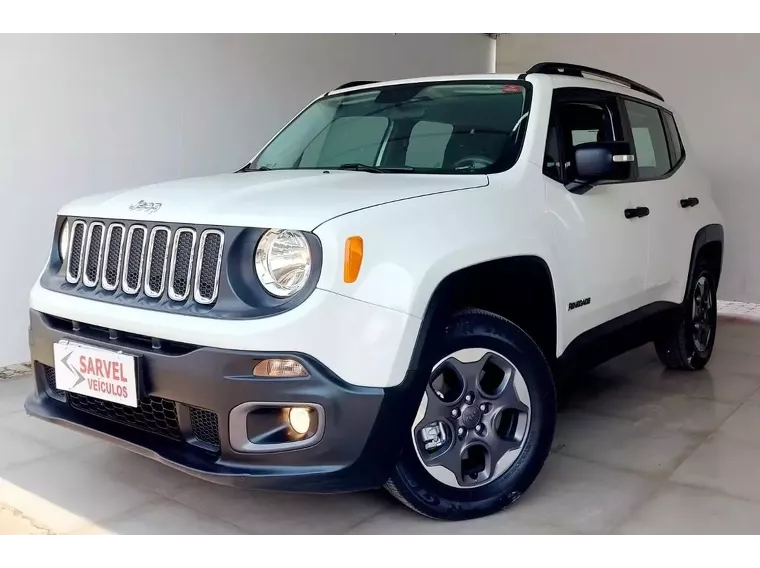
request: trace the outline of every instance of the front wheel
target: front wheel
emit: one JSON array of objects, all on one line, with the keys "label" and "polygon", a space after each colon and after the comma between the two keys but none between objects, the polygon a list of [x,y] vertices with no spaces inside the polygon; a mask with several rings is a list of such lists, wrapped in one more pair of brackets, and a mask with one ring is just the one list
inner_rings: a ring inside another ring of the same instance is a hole
[{"label": "front wheel", "polygon": [[455,315],[447,326],[440,344],[435,346],[438,361],[433,367],[402,455],[386,487],[399,500],[417,512],[436,519],[461,520],[485,516],[505,508],[519,498],[533,482],[541,469],[551,447],[556,417],[556,396],[550,369],[541,351],[531,338],[513,323],[492,313],[476,310],[468,310]]}]

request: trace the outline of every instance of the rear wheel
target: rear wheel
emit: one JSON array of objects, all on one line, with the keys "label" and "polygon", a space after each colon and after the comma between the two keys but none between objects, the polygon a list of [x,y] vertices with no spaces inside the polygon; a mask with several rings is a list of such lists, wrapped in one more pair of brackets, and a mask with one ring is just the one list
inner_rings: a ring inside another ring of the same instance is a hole
[{"label": "rear wheel", "polygon": [[494,314],[478,310],[469,310],[453,316],[440,343],[436,347],[437,355],[400,461],[386,487],[398,499],[417,512],[436,519],[459,520],[484,516],[503,509],[515,501],[533,482],[548,455],[553,437],[556,412],[555,392],[550,369],[540,350],[530,337],[514,324]]},{"label": "rear wheel", "polygon": [[717,316],[716,282],[714,274],[706,263],[697,264],[696,276],[692,281],[682,319],[655,342],[656,350],[661,361],[667,368],[685,370],[698,370],[704,368],[711,356],[716,336]]}]

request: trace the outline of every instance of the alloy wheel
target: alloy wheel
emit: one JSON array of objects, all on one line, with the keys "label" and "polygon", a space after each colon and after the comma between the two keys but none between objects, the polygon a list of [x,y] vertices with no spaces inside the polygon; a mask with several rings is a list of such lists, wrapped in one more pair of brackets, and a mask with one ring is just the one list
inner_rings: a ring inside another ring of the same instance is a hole
[{"label": "alloy wheel", "polygon": [[530,395],[524,378],[515,365],[501,354],[485,349],[464,349],[448,355],[434,366],[412,428],[414,446],[421,463],[434,478],[450,487],[465,488],[486,485],[500,476],[514,463],[524,446],[531,419]]}]

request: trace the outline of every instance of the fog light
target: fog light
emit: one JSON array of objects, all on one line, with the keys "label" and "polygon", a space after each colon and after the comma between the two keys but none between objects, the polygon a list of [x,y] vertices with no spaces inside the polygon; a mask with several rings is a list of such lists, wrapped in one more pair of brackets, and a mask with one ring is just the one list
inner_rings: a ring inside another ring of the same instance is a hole
[{"label": "fog light", "polygon": [[261,361],[253,368],[253,376],[272,377],[304,377],[309,375],[306,370],[301,364],[294,360],[290,359],[267,359]]},{"label": "fog light", "polygon": [[303,407],[292,407],[288,413],[288,418],[291,428],[298,434],[302,435],[308,432],[311,424],[310,409]]}]

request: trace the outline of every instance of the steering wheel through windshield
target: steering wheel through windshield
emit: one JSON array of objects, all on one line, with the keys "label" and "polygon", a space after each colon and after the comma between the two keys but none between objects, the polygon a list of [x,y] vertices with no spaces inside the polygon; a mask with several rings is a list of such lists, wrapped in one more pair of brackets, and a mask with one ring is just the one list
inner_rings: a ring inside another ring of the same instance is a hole
[{"label": "steering wheel through windshield", "polygon": [[485,156],[474,155],[464,157],[454,162],[452,166],[454,170],[474,170],[487,168],[493,164],[494,160]]}]

